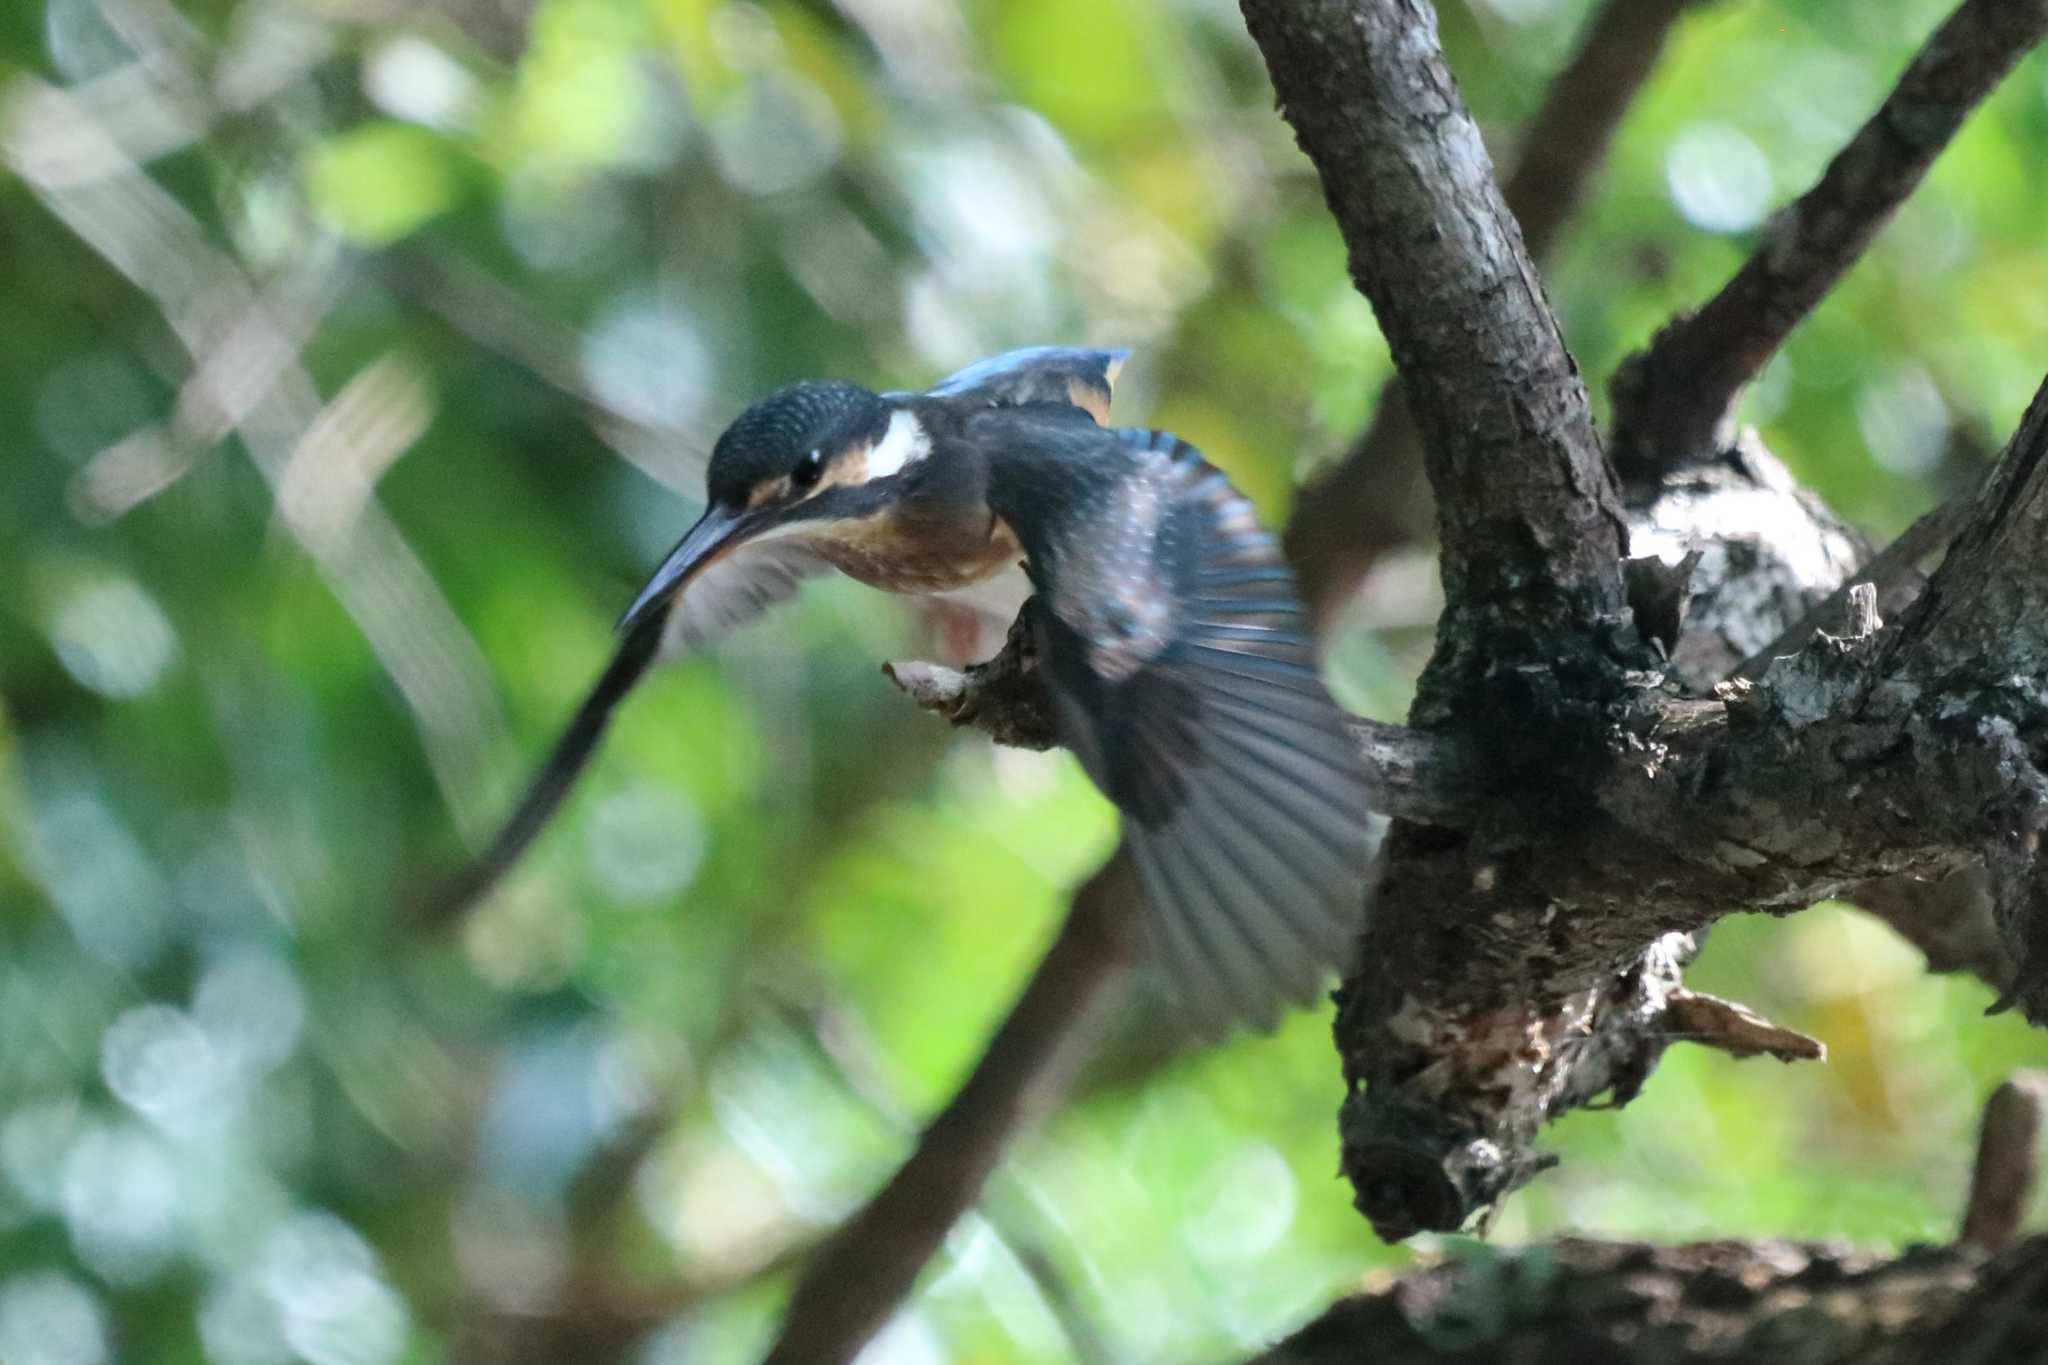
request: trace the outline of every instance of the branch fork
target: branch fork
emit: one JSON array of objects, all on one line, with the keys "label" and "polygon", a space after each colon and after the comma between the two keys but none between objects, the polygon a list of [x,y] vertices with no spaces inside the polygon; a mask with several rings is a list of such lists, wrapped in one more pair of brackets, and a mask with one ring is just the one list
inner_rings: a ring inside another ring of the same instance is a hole
[{"label": "branch fork", "polygon": [[[1693,1037],[1742,1053],[1813,1058],[1820,1048],[1726,1003],[1686,993],[1679,979],[1691,934],[1737,909],[1792,913],[1818,900],[1893,880],[1945,881],[1982,865],[2011,961],[2033,963],[2031,923],[2035,771],[2015,728],[2003,741],[1956,722],[1996,691],[1999,716],[2015,725],[2014,662],[1980,657],[2011,630],[1967,628],[1976,603],[1997,605],[2001,622],[2048,622],[2048,605],[2003,579],[1986,591],[1984,564],[2048,563],[2030,548],[2048,503],[2029,494],[2045,421],[2031,416],[2006,459],[2017,471],[1969,514],[2004,518],[1999,530],[1967,530],[1918,605],[1884,630],[1874,584],[1846,591],[1758,676],[1735,677],[1710,698],[1679,696],[1643,638],[1673,644],[1692,591],[1682,572],[1625,569],[1619,498],[1588,422],[1584,395],[1526,261],[1429,32],[1404,0],[1350,0],[1287,6],[1246,0],[1246,15],[1352,249],[1353,265],[1413,383],[1408,386],[1442,508],[1447,611],[1410,727],[1359,725],[1395,817],[1359,972],[1341,992],[1337,1034],[1351,1093],[1341,1118],[1347,1174],[1383,1232],[1454,1227],[1547,1163],[1532,1141],[1545,1120],[1604,1095],[1626,1103],[1670,1041]],[[1045,704],[1015,632],[1009,649],[977,673],[891,672],[922,704],[994,734],[1049,735]],[[2021,975],[2016,1000],[2048,1018],[2048,984]],[[1419,88],[1438,113],[1420,121],[1397,116]]]},{"label": "branch fork", "polygon": [[[1438,508],[1447,606],[1408,727],[1357,724],[1393,822],[1357,974],[1340,991],[1336,1036],[1349,1090],[1340,1115],[1344,1164],[1360,1205],[1385,1236],[1457,1227],[1551,1162],[1533,1143],[1541,1124],[1572,1107],[1630,1101],[1671,1041],[1693,1040],[1740,1055],[1817,1060],[1820,1044],[1681,984],[1695,932],[1737,909],[1792,913],[1823,897],[1865,893],[1937,960],[2000,976],[2030,1017],[2048,1020],[2048,868],[2036,855],[2047,795],[2048,689],[2014,684],[2048,675],[2048,398],[2038,398],[1985,493],[1959,513],[1956,545],[1912,608],[1900,614],[1886,587],[1909,586],[1926,545],[1815,611],[1833,583],[1796,582],[1724,639],[1725,663],[1709,671],[1686,649],[1698,584],[1640,566],[1630,575],[1628,508],[1654,506],[1674,471],[1698,476],[1725,462],[1733,397],[1868,243],[1970,109],[2048,28],[2048,0],[1963,0],[1878,113],[1715,300],[1669,327],[1617,380],[1615,462],[1630,483],[1625,500],[1523,237],[1442,56],[1428,0],[1241,0],[1285,115],[1310,159],[1394,357]],[[944,1120],[861,1221],[879,1227],[919,1206],[917,1248],[855,1276],[850,1250],[824,1260],[798,1291],[777,1359],[846,1359],[935,1243],[933,1197],[956,1213],[976,1187],[936,1139]],[[926,709],[1010,743],[1047,748],[1056,732],[1021,618],[1001,655],[968,671],[891,664],[888,676]],[[1007,1098],[1044,1077],[1052,1048],[1004,1049],[1022,1037],[1014,1014],[964,1091]],[[1316,553],[1304,582],[1322,620],[1360,557]],[[1854,543],[1786,478],[1781,493],[1805,508],[1783,525]],[[1962,910],[1931,916],[1910,887],[1953,893]],[[1731,453],[1767,475],[1777,466],[1754,442]],[[1092,1000],[1127,959],[1104,971],[1079,967]],[[994,1148],[977,1145],[970,1174],[984,1172]],[[1739,611],[1723,590],[1706,614]]]}]

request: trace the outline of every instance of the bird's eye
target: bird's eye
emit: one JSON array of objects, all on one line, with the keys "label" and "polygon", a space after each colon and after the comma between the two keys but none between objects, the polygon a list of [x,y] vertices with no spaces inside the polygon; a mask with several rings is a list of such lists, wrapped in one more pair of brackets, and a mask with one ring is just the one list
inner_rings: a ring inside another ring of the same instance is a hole
[{"label": "bird's eye", "polygon": [[817,483],[823,471],[824,463],[822,452],[813,448],[800,459],[790,474],[791,485],[798,490],[807,490]]}]

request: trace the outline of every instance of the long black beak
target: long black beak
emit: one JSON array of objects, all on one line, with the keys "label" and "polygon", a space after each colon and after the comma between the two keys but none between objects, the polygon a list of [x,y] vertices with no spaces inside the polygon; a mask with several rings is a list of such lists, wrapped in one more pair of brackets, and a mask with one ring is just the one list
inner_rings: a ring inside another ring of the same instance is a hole
[{"label": "long black beak", "polygon": [[674,598],[697,573],[714,561],[722,551],[758,528],[759,518],[744,511],[730,511],[712,503],[665,559],[622,616],[618,629],[626,632]]},{"label": "long black beak", "polygon": [[724,550],[767,526],[773,514],[728,511],[713,505],[704,514],[660,566],[619,623],[623,636],[609,665],[486,852],[470,868],[433,891],[415,910],[416,919],[428,925],[450,921],[489,890],[521,855],[565,797],[593,755],[613,711],[658,656],[665,625],[667,603]]}]

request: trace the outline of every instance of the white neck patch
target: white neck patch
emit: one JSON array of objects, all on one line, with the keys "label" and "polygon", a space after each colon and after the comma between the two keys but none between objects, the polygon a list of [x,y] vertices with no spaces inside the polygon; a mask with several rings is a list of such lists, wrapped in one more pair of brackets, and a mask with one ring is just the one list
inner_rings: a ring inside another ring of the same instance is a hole
[{"label": "white neck patch", "polygon": [[931,445],[928,434],[914,414],[909,409],[898,409],[893,414],[883,437],[868,453],[864,478],[869,481],[897,474],[909,465],[930,455]]}]

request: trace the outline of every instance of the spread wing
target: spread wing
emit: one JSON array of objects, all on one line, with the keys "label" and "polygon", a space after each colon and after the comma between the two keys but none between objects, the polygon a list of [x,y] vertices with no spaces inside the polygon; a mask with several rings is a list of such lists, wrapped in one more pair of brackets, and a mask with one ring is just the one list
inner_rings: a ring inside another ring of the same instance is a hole
[{"label": "spread wing", "polygon": [[1097,430],[1080,421],[1016,422],[1018,433],[1083,481],[1086,495],[1061,499],[1014,497],[1004,510],[1026,546],[1041,594],[1037,640],[1054,691],[1063,740],[1127,818],[1125,834],[1145,884],[1154,952],[1198,1022],[1216,1032],[1239,1020],[1270,1028],[1283,1000],[1310,1001],[1329,973],[1348,964],[1363,915],[1368,859],[1368,773],[1318,675],[1303,609],[1274,538],[1258,527],[1248,502],[1188,445],[1165,433]]},{"label": "spread wing", "polygon": [[795,596],[805,581],[828,572],[832,566],[814,550],[795,538],[747,542],[698,573],[670,609],[660,651],[664,657],[679,658],[718,640],[759,618],[773,607]]},{"label": "spread wing", "polygon": [[594,754],[616,706],[659,657],[679,657],[718,640],[795,595],[805,581],[831,568],[823,558],[797,541],[770,541],[745,544],[700,572],[665,613],[646,617],[622,636],[611,660],[486,851],[450,885],[440,889],[427,913],[434,920],[449,918],[485,894],[525,851],[567,795]]}]

